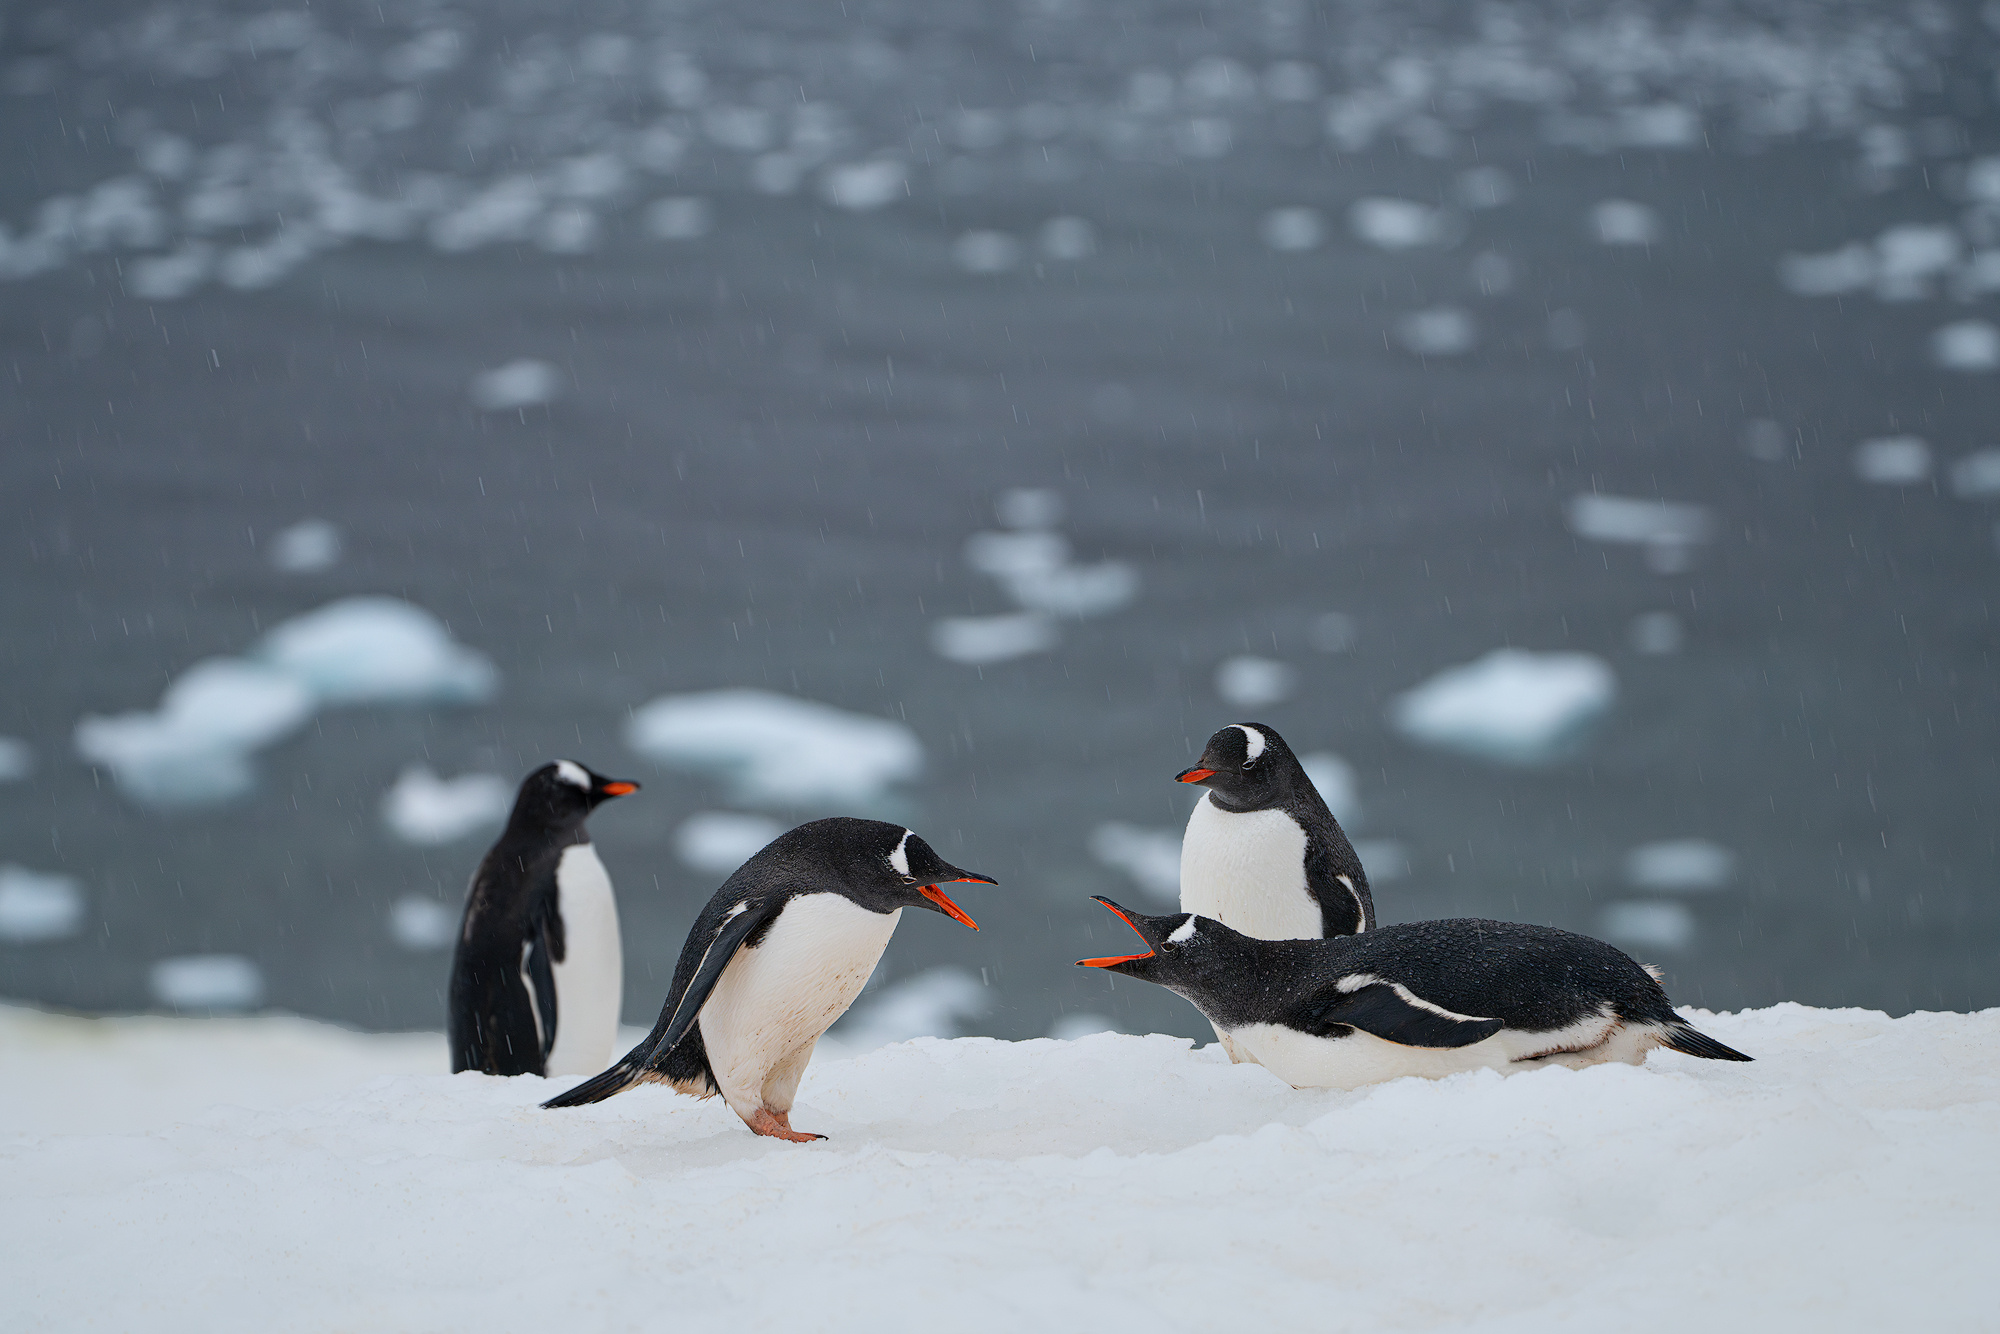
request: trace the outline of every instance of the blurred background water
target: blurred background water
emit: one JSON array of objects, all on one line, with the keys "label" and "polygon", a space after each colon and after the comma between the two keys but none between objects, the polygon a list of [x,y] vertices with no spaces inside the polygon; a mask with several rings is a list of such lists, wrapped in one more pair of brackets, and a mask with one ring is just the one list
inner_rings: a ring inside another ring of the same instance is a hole
[{"label": "blurred background water", "polygon": [[437,1028],[460,893],[523,771],[562,755],[647,785],[593,820],[625,916],[628,1022],[651,1019],[692,915],[730,867],[789,822],[835,812],[896,818],[1002,885],[963,896],[982,933],[914,919],[900,931],[849,1034],[1198,1031],[1173,997],[1073,970],[1106,922],[1085,895],[1167,904],[1190,794],[1169,781],[1218,725],[1255,717],[1285,733],[1361,846],[1385,921],[1479,913],[1599,933],[1665,968],[1676,998],[1717,1009],[1792,1000],[1904,1010],[1999,1005],[1997,634],[2000,188],[1995,17],[1976,5],[1176,3],[106,3],[0,8],[0,608],[0,993],[78,1010],[281,1008],[374,1028]]}]

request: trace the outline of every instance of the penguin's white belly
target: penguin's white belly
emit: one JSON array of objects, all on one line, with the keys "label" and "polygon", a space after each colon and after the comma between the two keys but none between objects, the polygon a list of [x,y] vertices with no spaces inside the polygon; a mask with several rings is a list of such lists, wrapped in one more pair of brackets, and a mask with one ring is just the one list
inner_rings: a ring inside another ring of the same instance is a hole
[{"label": "penguin's white belly", "polygon": [[609,875],[590,843],[566,847],[556,869],[558,905],[564,928],[565,957],[551,966],[556,997],[556,1036],[546,1064],[547,1075],[593,1074],[607,1067],[614,1057],[622,996],[622,949],[615,897]]},{"label": "penguin's white belly", "polygon": [[[753,1113],[761,1103],[767,1077],[791,1056],[812,1043],[850,1006],[874,970],[900,918],[901,908],[887,914],[872,913],[837,893],[813,893],[788,900],[757,948],[740,948],[722,974],[698,1018],[712,1072],[726,1102],[741,1115]],[[788,1108],[790,1090],[785,1089],[781,1099]]]},{"label": "penguin's white belly", "polygon": [[1181,848],[1181,909],[1218,920],[1244,934],[1264,939],[1320,938],[1325,928],[1319,906],[1307,888],[1304,865],[1306,832],[1282,810],[1234,813],[1222,810],[1204,795],[1191,815]]},{"label": "penguin's white belly", "polygon": [[1468,1070],[1491,1069],[1511,1073],[1558,1064],[1573,1068],[1609,1062],[1642,1063],[1647,1051],[1659,1044],[1663,1032],[1652,1025],[1622,1025],[1607,1014],[1593,1015],[1562,1030],[1534,1033],[1504,1029],[1483,1041],[1459,1048],[1420,1048],[1394,1043],[1358,1030],[1339,1038],[1315,1037],[1281,1025],[1254,1024],[1228,1030],[1228,1036],[1271,1072],[1297,1088],[1322,1087],[1349,1090],[1401,1077],[1441,1078]]}]

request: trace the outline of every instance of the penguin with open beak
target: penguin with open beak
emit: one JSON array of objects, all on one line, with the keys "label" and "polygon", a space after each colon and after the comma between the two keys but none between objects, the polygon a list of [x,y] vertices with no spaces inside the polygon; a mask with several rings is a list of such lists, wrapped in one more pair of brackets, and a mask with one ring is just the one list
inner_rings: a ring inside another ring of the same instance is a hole
[{"label": "penguin with open beak", "polygon": [[950,865],[909,829],[878,821],[841,817],[809,822],[779,837],[730,875],[700,914],[683,948],[668,997],[653,1031],[616,1065],[543,1104],[554,1109],[601,1101],[640,1083],[657,1081],[699,1098],[718,1094],[753,1132],[798,1143],[825,1137],[792,1129],[789,1118],[796,1091],[818,1039],[862,991],[907,906],[937,911],[976,931],[978,925],[938,887],[945,883],[997,884],[989,877]]}]

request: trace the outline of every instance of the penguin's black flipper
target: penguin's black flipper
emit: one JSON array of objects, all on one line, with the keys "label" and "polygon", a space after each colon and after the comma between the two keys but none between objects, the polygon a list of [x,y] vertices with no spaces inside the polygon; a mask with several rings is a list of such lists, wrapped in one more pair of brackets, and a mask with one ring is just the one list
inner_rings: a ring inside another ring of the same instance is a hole
[{"label": "penguin's black flipper", "polygon": [[1681,1053],[1709,1059],[1747,1062],[1756,1059],[1730,1047],[1682,1022],[1669,1029],[1663,1045]]},{"label": "penguin's black flipper", "polygon": [[534,931],[524,945],[521,962],[521,979],[531,1002],[531,1014],[539,1042],[539,1065],[545,1066],[548,1056],[554,1045],[558,1023],[557,1000],[553,968],[556,952],[551,946],[560,943],[560,919],[555,920],[552,931],[549,919],[555,915],[552,911],[544,914],[539,930]]},{"label": "penguin's black flipper", "polygon": [[1346,989],[1329,998],[1316,998],[1305,1029],[1325,1034],[1336,1026],[1357,1029],[1389,1042],[1421,1048],[1454,1048],[1472,1045],[1497,1033],[1503,1026],[1501,1019],[1461,1015],[1428,1003],[1402,985],[1375,978],[1350,977],[1342,980]]}]

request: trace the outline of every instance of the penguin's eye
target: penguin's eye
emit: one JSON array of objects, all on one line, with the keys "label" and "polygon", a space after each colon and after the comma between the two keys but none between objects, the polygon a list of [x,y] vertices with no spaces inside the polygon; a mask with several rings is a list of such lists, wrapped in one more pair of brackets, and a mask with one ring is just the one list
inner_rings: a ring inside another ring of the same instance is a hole
[{"label": "penguin's eye", "polygon": [[1244,770],[1251,770],[1255,765],[1257,760],[1253,759],[1246,759],[1240,767]]},{"label": "penguin's eye", "polygon": [[907,885],[912,885],[917,883],[916,877],[905,875],[901,877],[903,883]]}]

